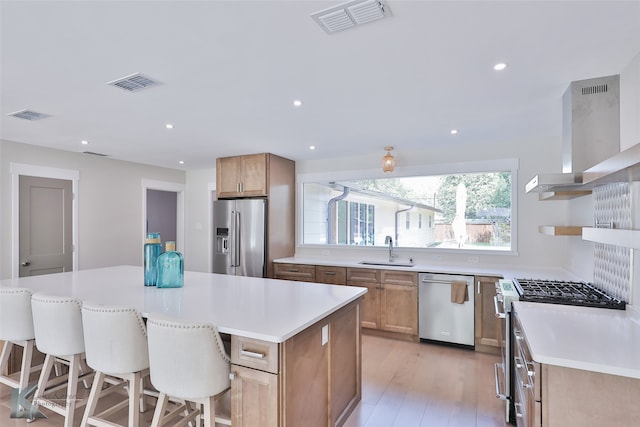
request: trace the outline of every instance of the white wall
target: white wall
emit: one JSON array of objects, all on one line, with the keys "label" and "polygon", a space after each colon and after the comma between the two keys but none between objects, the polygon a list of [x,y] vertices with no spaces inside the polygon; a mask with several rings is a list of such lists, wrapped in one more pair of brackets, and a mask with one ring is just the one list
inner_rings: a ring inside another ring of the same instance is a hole
[{"label": "white wall", "polygon": [[78,269],[84,269],[122,264],[142,265],[142,250],[144,234],[142,227],[142,180],[147,179],[184,184],[186,175],[183,171],[161,168],[83,154],[44,148],[1,140],[0,145],[0,202],[0,277],[7,278],[11,276],[11,266],[12,206],[10,164],[17,163],[73,170],[79,171],[78,206]]},{"label": "white wall", "polygon": [[212,272],[211,261],[212,229],[212,192],[215,192],[215,159],[211,160],[212,168],[186,172],[186,188],[185,239],[185,251],[184,255],[185,269],[191,271]]}]

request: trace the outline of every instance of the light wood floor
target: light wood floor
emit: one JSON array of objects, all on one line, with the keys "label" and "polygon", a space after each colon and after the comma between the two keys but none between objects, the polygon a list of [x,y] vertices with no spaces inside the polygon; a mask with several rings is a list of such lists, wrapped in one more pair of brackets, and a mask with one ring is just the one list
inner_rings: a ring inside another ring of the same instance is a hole
[{"label": "light wood floor", "polygon": [[[441,345],[412,343],[365,335],[362,340],[363,352],[363,373],[362,400],[347,421],[344,427],[440,427],[451,426],[470,427],[505,426],[503,419],[504,406],[502,402],[495,398],[494,373],[493,367],[499,357]],[[0,427],[57,427],[63,424],[62,417],[46,409],[42,410],[48,417],[27,425],[24,419],[10,419],[10,388],[0,384]],[[153,408],[149,408],[141,417],[141,426],[149,426],[153,415]],[[80,425],[82,411],[76,417],[75,426]],[[122,420],[113,420],[126,423],[126,413],[122,413]]]}]

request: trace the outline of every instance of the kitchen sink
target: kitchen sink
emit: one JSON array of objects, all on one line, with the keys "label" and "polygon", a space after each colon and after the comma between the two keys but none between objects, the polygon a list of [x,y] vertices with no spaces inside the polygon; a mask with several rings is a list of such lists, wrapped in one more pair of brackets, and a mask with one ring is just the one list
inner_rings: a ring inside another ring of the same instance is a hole
[{"label": "kitchen sink", "polygon": [[362,261],[358,264],[371,265],[386,266],[409,267],[414,267],[415,263],[408,261]]}]

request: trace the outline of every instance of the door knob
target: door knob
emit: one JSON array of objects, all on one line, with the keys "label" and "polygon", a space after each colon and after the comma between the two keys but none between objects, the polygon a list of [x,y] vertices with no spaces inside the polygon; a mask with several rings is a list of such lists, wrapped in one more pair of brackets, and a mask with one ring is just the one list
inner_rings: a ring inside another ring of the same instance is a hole
[{"label": "door knob", "polygon": [[30,265],[31,264],[30,261],[23,261],[21,264],[21,266],[26,267]]}]

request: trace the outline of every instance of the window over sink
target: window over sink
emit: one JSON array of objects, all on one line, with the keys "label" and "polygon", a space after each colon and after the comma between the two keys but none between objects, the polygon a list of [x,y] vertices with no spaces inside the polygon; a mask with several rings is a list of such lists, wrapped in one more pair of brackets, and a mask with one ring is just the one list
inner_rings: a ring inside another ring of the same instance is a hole
[{"label": "window over sink", "polygon": [[316,174],[298,176],[301,223],[299,234],[302,245],[372,246],[384,247],[386,236],[392,236],[394,247],[431,250],[516,252],[513,217],[517,160],[505,160],[451,165],[451,173],[443,173],[446,165],[438,165],[438,171],[430,174],[427,167],[414,170],[397,168],[392,177],[376,175],[376,171],[370,171],[373,177],[356,177],[359,172],[335,174],[332,178]]}]

